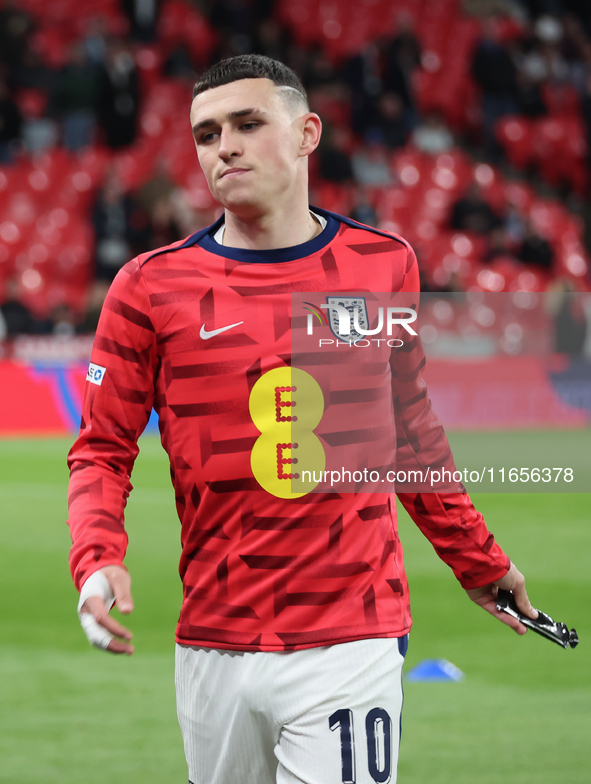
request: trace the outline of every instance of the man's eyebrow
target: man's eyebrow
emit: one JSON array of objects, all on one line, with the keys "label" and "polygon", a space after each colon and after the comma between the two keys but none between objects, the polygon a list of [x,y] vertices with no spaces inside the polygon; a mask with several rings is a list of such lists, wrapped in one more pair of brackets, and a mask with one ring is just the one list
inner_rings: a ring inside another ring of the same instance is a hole
[{"label": "man's eyebrow", "polygon": [[[226,116],[230,119],[240,118],[252,114],[256,114],[266,116],[267,114],[265,111],[254,107],[247,108],[231,112]],[[197,133],[204,128],[213,126],[218,124],[217,120],[209,118],[196,123],[192,128],[193,134]]]}]

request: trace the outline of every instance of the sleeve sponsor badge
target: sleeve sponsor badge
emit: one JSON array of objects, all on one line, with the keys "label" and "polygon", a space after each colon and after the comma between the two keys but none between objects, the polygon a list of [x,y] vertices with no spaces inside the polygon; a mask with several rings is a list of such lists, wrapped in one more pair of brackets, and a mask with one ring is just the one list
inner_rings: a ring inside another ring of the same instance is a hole
[{"label": "sleeve sponsor badge", "polygon": [[106,368],[100,366],[90,362],[86,380],[96,385],[101,385],[103,381],[106,372]]}]

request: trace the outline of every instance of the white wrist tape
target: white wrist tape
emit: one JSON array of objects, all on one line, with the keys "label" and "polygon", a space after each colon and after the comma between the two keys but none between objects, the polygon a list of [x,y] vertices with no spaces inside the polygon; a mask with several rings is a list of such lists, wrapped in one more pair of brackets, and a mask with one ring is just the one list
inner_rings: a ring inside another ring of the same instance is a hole
[{"label": "white wrist tape", "polygon": [[114,638],[105,628],[98,624],[93,615],[87,612],[81,612],[81,608],[89,597],[94,596],[98,596],[104,601],[107,611],[111,609],[115,601],[115,597],[111,589],[109,582],[106,577],[101,571],[97,571],[88,578],[83,585],[80,593],[80,597],[77,609],[81,625],[91,645],[100,649],[107,649],[109,644]]}]

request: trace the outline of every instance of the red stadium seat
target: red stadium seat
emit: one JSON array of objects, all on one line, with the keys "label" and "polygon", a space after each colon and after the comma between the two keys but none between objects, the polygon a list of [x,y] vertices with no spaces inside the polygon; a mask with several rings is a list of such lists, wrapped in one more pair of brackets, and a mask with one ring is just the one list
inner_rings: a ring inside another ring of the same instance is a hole
[{"label": "red stadium seat", "polygon": [[529,216],[532,222],[534,228],[537,233],[551,242],[557,241],[563,233],[572,227],[567,210],[558,200],[538,199],[531,204],[529,211]]},{"label": "red stadium seat", "polygon": [[573,84],[567,82],[547,81],[541,87],[542,100],[548,111],[551,116],[562,117],[571,117],[576,118],[580,117],[581,107],[579,95]]},{"label": "red stadium seat", "polygon": [[531,122],[526,118],[518,116],[508,116],[500,119],[497,123],[495,131],[498,140],[505,152],[510,162],[518,169],[525,169],[532,162],[534,154],[532,147],[532,129]]},{"label": "red stadium seat", "polygon": [[68,54],[68,47],[75,36],[69,35],[63,27],[58,28],[54,27],[45,27],[34,32],[31,41],[31,47],[41,58],[45,65],[53,69],[57,69],[62,67],[66,63]]},{"label": "red stadium seat", "polygon": [[139,76],[141,89],[144,96],[148,94],[153,87],[159,80],[164,58],[160,47],[156,45],[144,45],[136,52],[135,59],[136,66]]},{"label": "red stadium seat", "polygon": [[326,181],[319,180],[315,185],[313,190],[311,199],[312,203],[319,205],[328,210],[336,212],[347,216],[352,210],[354,197],[353,189],[349,186]]},{"label": "red stadium seat", "polygon": [[515,280],[510,283],[509,291],[525,291],[540,292],[545,291],[552,276],[533,267],[527,266],[520,271]]},{"label": "red stadium seat", "polygon": [[28,119],[38,119],[44,116],[47,106],[49,96],[45,90],[30,88],[18,90],[15,95],[15,100],[22,115]]},{"label": "red stadium seat", "polygon": [[552,185],[557,187],[567,183],[581,196],[585,196],[588,180],[585,163],[587,152],[586,132],[580,117],[548,117],[536,121],[534,125],[533,146],[535,158],[546,180]]},{"label": "red stadium seat", "polygon": [[112,163],[118,176],[126,190],[133,190],[142,186],[152,175],[154,169],[155,161],[152,151],[148,148],[136,147],[120,152],[114,156]]},{"label": "red stadium seat", "polygon": [[296,3],[291,2],[291,0],[281,0],[277,11],[279,19],[287,24],[291,29],[298,44],[306,46],[317,43],[318,39],[319,20],[318,19],[318,4],[316,0],[300,0]]},{"label": "red stadium seat", "polygon": [[199,12],[195,6],[178,0],[166,0],[161,10],[158,26],[159,35],[166,50],[169,51],[179,44],[185,43],[189,49],[192,55],[196,56],[200,64],[204,66],[208,63],[212,52],[218,40],[217,34],[203,15]]},{"label": "red stadium seat", "polygon": [[524,183],[515,181],[509,181],[504,184],[504,193],[507,204],[515,206],[520,212],[524,213],[528,211],[536,197],[534,189]]}]

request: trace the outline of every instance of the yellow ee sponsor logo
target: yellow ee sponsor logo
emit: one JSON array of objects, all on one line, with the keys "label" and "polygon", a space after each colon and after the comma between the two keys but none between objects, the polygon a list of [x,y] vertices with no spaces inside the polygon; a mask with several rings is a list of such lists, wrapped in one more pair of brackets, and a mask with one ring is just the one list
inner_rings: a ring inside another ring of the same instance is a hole
[{"label": "yellow ee sponsor logo", "polygon": [[324,412],[324,397],[318,382],[307,372],[297,368],[283,367],[266,372],[253,386],[249,399],[249,410],[253,422],[261,434],[255,443],[251,453],[251,468],[259,484],[270,494],[282,498],[296,498],[308,494],[317,485],[301,482],[302,471],[324,471],[326,464],[326,455],[321,441],[313,432],[320,422]]}]

